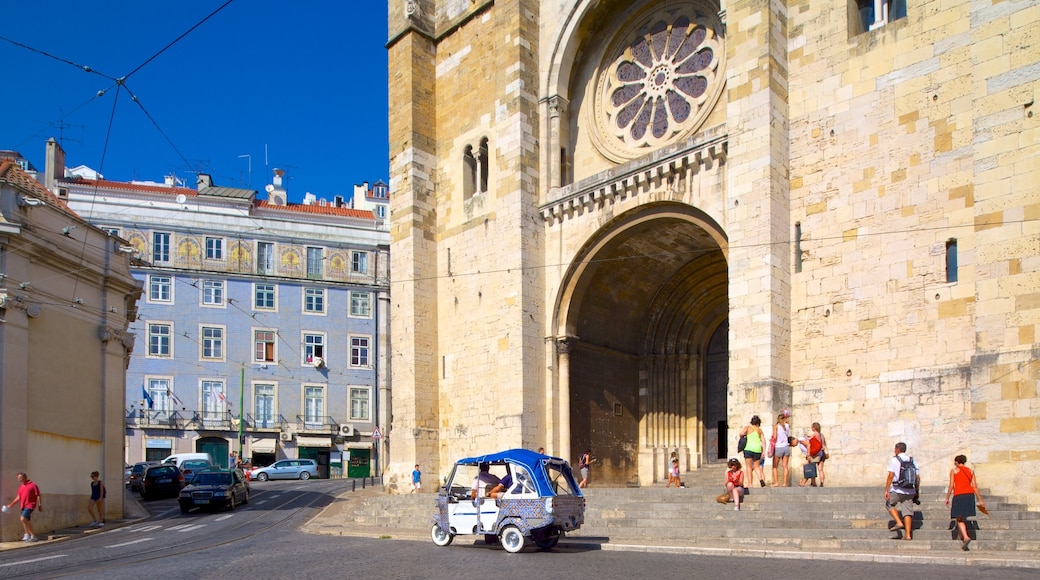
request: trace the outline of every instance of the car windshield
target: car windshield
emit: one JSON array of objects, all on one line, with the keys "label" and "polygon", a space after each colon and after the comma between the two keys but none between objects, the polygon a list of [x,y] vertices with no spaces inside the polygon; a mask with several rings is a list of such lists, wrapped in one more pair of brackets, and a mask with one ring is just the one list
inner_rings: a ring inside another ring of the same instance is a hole
[{"label": "car windshield", "polygon": [[206,468],[210,466],[209,462],[204,460],[192,460],[190,461],[185,461],[182,465],[182,469],[202,469]]},{"label": "car windshield", "polygon": [[174,475],[176,471],[176,467],[159,467],[157,468],[152,468],[147,471],[147,475],[151,477],[169,477]]},{"label": "car windshield", "polygon": [[232,481],[231,474],[229,473],[212,473],[202,472],[194,478],[192,483],[195,485],[230,485]]}]

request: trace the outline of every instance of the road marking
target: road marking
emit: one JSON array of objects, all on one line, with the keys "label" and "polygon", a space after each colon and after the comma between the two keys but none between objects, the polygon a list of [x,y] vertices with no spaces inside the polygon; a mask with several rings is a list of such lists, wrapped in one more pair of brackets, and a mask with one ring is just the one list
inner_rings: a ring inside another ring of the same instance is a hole
[{"label": "road marking", "polygon": [[138,527],[133,529],[134,532],[146,532],[162,528],[162,525],[149,525],[145,526]]},{"label": "road marking", "polygon": [[221,521],[234,517],[234,514],[228,514],[223,516],[222,516],[215,519],[214,521]]},{"label": "road marking", "polygon": [[52,556],[49,556],[32,559],[13,562],[10,563],[0,564],[0,567],[14,566],[18,565],[31,563],[49,560],[59,558],[66,557],[66,555],[56,555]]},{"label": "road marking", "polygon": [[139,539],[130,541],[118,544],[103,546],[106,548],[116,548],[143,542],[151,540],[153,538],[143,538]]},{"label": "road marking", "polygon": [[256,506],[257,505],[261,505],[267,503],[267,500],[262,500],[254,502]]},{"label": "road marking", "polygon": [[205,527],[206,524],[184,524],[168,528],[167,532],[168,531],[187,532],[195,530],[200,528]]}]

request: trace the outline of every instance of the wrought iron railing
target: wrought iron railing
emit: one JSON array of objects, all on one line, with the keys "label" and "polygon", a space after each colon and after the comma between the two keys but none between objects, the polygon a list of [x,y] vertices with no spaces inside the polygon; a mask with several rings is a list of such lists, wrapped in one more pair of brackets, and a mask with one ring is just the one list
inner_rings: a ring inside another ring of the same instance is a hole
[{"label": "wrought iron railing", "polygon": [[296,415],[296,427],[298,432],[305,433],[339,434],[339,424],[330,416],[308,417],[301,415]]}]

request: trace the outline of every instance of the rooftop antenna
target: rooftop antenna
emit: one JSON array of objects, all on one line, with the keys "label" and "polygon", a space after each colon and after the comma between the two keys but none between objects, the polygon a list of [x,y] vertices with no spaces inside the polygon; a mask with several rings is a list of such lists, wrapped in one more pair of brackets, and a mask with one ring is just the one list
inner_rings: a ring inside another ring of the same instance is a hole
[{"label": "rooftop antenna", "polygon": [[247,158],[248,165],[247,182],[247,188],[251,188],[251,177],[252,173],[251,164],[251,154],[243,154],[238,156],[238,158]]}]

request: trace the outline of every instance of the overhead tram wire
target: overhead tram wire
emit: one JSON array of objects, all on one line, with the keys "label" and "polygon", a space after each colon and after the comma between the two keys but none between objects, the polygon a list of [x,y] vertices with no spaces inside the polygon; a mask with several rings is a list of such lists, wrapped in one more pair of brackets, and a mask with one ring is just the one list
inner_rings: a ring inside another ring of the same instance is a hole
[{"label": "overhead tram wire", "polygon": [[89,66],[80,64],[33,47],[6,37],[0,34],[0,40],[4,41],[19,47],[44,56],[72,66],[85,72],[99,75],[110,80],[118,82],[116,78],[96,70]]},{"label": "overhead tram wire", "polygon": [[119,79],[121,85],[126,80],[185,37],[208,20],[232,3],[235,0],[227,0],[226,2],[180,35],[131,71]]}]

